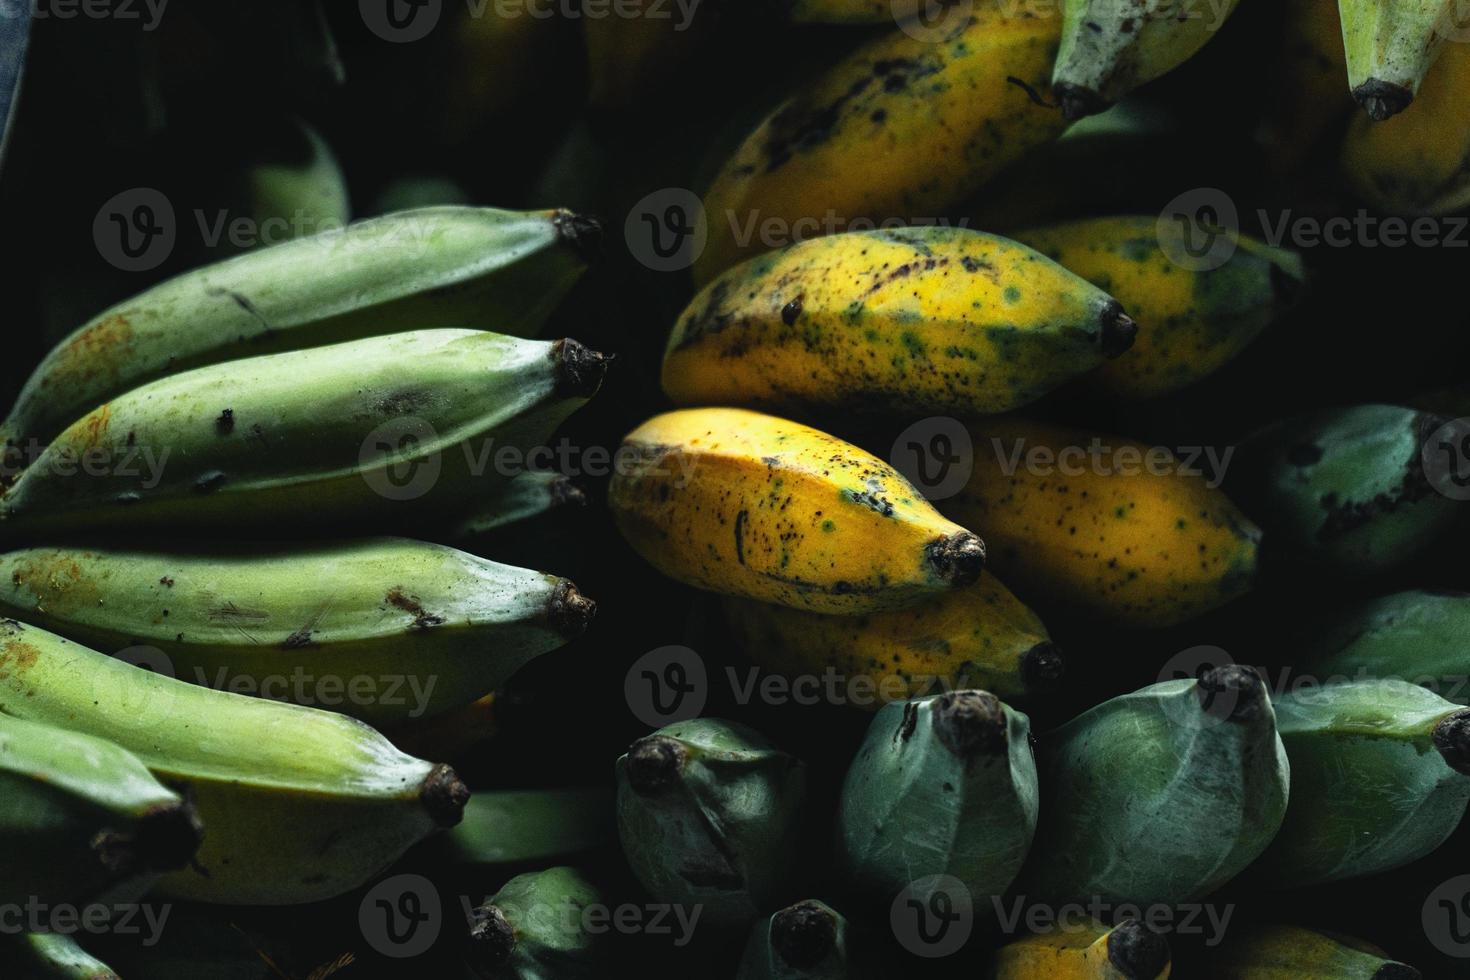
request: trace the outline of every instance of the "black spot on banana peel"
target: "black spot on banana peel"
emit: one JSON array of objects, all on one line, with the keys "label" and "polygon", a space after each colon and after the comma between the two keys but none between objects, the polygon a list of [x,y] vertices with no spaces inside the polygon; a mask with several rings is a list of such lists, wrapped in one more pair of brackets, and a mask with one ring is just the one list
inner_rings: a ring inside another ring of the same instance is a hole
[{"label": "black spot on banana peel", "polygon": [[967,585],[977,580],[982,573],[986,558],[986,551],[984,543],[979,536],[971,532],[960,532],[941,538],[930,544],[926,550],[926,559],[940,579],[955,586]]},{"label": "black spot on banana peel", "polygon": [[469,933],[470,947],[467,957],[480,975],[488,975],[489,970],[503,964],[509,960],[517,945],[517,938],[515,929],[501,909],[493,904],[487,904],[476,908]]},{"label": "black spot on banana peel", "polygon": [[1470,709],[1464,709],[1448,715],[1437,724],[1432,733],[1432,740],[1435,747],[1451,768],[1462,774],[1470,775]]},{"label": "black spot on banana peel", "polygon": [[1415,93],[1405,86],[1377,79],[1370,79],[1354,89],[1353,94],[1372,119],[1379,122],[1387,120],[1408,108],[1415,98]]},{"label": "black spot on banana peel", "polygon": [[458,824],[463,816],[464,808],[470,797],[470,791],[452,767],[446,764],[439,764],[433,768],[422,784],[419,796],[425,808],[438,827],[447,829]]},{"label": "black spot on banana peel", "polygon": [[1134,919],[1129,919],[1118,925],[1109,935],[1107,941],[1108,959],[1120,972],[1126,980],[1149,980],[1158,976],[1171,961],[1171,953],[1167,940],[1161,935]]},{"label": "black spot on banana peel", "polygon": [[957,757],[967,760],[980,755],[992,755],[1004,753],[1007,748],[1007,722],[1001,702],[988,692],[971,690],[943,694],[937,699],[933,721],[934,729],[939,741]]},{"label": "black spot on banana peel", "polygon": [[628,752],[627,769],[629,785],[642,796],[653,796],[665,792],[678,782],[687,758],[687,751],[681,742],[665,736],[655,735],[640,739],[631,745]]},{"label": "black spot on banana peel", "polygon": [[772,947],[786,964],[797,970],[811,969],[817,966],[832,952],[837,940],[837,921],[831,912],[816,902],[804,901],[783,909],[774,914],[770,923],[770,939]]},{"label": "black spot on banana peel", "polygon": [[556,393],[564,397],[590,397],[598,391],[604,379],[611,357],[592,350],[572,339],[568,338],[553,343],[551,356],[557,366]]}]

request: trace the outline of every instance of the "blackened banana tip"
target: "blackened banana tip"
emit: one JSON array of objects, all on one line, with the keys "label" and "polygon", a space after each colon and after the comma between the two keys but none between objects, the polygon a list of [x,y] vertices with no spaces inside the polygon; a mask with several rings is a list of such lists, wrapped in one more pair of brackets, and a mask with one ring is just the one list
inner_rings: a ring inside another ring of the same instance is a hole
[{"label": "blackened banana tip", "polygon": [[1386,963],[1373,974],[1371,980],[1422,980],[1422,973],[1417,969],[1402,963]]},{"label": "blackened banana tip", "polygon": [[1065,120],[1074,122],[1102,112],[1109,108],[1111,104],[1096,91],[1085,87],[1069,83],[1057,83],[1052,90],[1062,108]]},{"label": "blackened banana tip", "polygon": [[580,489],[571,478],[564,476],[559,476],[551,482],[549,492],[554,506],[563,506],[568,505],[585,506],[587,499],[585,492]]},{"label": "blackened banana tip", "polygon": [[1256,670],[1239,664],[1224,664],[1205,671],[1200,677],[1196,689],[1201,705],[1206,712],[1230,721],[1250,721],[1259,715],[1267,700],[1265,682]]},{"label": "blackened banana tip", "polygon": [[[487,904],[475,910],[469,934],[471,948],[470,957],[476,965],[486,968],[498,967],[508,961],[516,946],[517,940],[514,928],[499,907]],[[485,970],[476,970],[483,974]]]},{"label": "blackened banana tip", "polygon": [[1470,708],[1454,711],[1445,717],[1435,726],[1432,737],[1434,745],[1446,762],[1456,771],[1470,776]]},{"label": "blackened banana tip", "polygon": [[629,784],[634,791],[644,796],[657,795],[677,784],[687,757],[687,752],[682,744],[676,740],[663,735],[653,735],[638,740],[632,744],[627,754],[626,771]]},{"label": "blackened banana tip", "polygon": [[772,918],[770,928],[770,940],[775,953],[794,970],[811,970],[820,964],[833,950],[837,936],[837,923],[834,915],[816,902],[805,901],[780,910]]},{"label": "blackened banana tip", "polygon": [[555,341],[552,355],[556,365],[556,393],[563,397],[580,397],[589,398],[597,392],[603,382],[611,357],[590,349],[571,338]]},{"label": "blackened banana tip", "polygon": [[1414,99],[1414,93],[1404,86],[1377,79],[1369,79],[1354,90],[1353,94],[1374,121],[1384,121],[1407,109]]},{"label": "blackened banana tip", "polygon": [[1037,644],[1022,654],[1019,665],[1023,682],[1027,688],[1039,691],[1048,691],[1056,688],[1065,672],[1065,663],[1060,651],[1051,641],[1044,641]]},{"label": "blackened banana tip", "polygon": [[597,606],[595,602],[579,592],[572,582],[563,579],[555,588],[548,610],[548,620],[559,633],[568,638],[580,635],[587,629],[595,616]]},{"label": "blackened banana tip", "polygon": [[1109,359],[1117,358],[1133,347],[1138,331],[1138,324],[1125,313],[1120,302],[1112,299],[1102,311],[1100,346],[1102,354]]},{"label": "blackened banana tip", "polygon": [[971,584],[977,580],[983,571],[986,559],[986,550],[983,540],[976,534],[966,531],[940,538],[930,543],[926,550],[926,558],[930,566],[941,580],[958,587]]},{"label": "blackened banana tip", "polygon": [[431,771],[422,784],[419,797],[428,812],[438,827],[447,828],[455,826],[461,821],[465,807],[470,797],[470,791],[452,767],[446,764],[437,764]]},{"label": "blackened banana tip", "polygon": [[1007,751],[1008,739],[1008,728],[1003,707],[998,698],[986,691],[971,690],[946,693],[937,698],[934,711],[933,726],[938,739],[958,758],[968,759],[984,755],[999,755]]},{"label": "blackened banana tip", "polygon": [[163,871],[176,870],[187,866],[204,840],[204,827],[191,801],[185,800],[177,803],[160,805],[149,812],[140,820],[136,834],[136,844],[140,861],[148,870]]},{"label": "blackened banana tip", "polygon": [[553,213],[552,222],[559,235],[584,261],[591,262],[600,257],[603,237],[603,224],[595,218],[560,208]]},{"label": "blackened banana tip", "polygon": [[1145,926],[1136,919],[1128,919],[1118,925],[1109,935],[1107,943],[1108,959],[1127,980],[1148,980],[1159,975],[1171,961],[1171,950],[1165,937]]}]

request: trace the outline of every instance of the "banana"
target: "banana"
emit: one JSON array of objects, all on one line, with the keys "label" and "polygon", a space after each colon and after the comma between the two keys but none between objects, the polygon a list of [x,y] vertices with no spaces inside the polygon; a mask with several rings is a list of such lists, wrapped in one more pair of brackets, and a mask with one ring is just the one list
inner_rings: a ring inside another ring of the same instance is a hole
[{"label": "banana", "polygon": [[1448,839],[1464,816],[1470,794],[1470,711],[1412,683],[1393,679],[1336,683],[1293,691],[1276,698],[1280,731],[1291,765],[1291,802],[1279,834],[1252,873],[1258,883],[1278,888],[1296,888],[1391,870],[1422,858]]},{"label": "banana", "polygon": [[804,412],[823,409],[970,416],[1008,411],[1034,401],[1062,383],[1094,369],[1129,349],[1137,328],[1115,299],[1030,249],[1001,238],[964,229],[927,227],[843,233],[809,240],[744,262],[710,283],[682,313],[669,339],[661,372],[664,390],[677,405],[740,404]]},{"label": "banana", "polygon": [[122,980],[116,972],[82,948],[71,934],[58,932],[29,932],[7,944],[14,961],[11,965],[19,980]]},{"label": "banana", "polygon": [[1035,93],[1045,88],[1062,25],[1056,14],[1014,10],[1014,4],[977,4],[973,14],[926,32],[896,31],[859,49],[779,106],[744,141],[715,178],[703,202],[709,238],[694,267],[696,282],[705,283],[749,253],[772,246],[763,227],[780,226],[791,240],[871,222],[904,221],[911,224],[938,218],[1027,152],[1059,135],[1067,124],[1058,110],[1043,103]]},{"label": "banana", "polygon": [[1277,174],[1294,173],[1334,127],[1339,126],[1358,105],[1342,84],[1347,74],[1347,61],[1337,0],[1283,0],[1285,26],[1276,57],[1277,78],[1257,136]]},{"label": "banana", "polygon": [[1260,532],[1226,496],[1165,451],[1128,440],[1015,419],[984,422],[974,441],[974,466],[964,491],[938,504],[948,516],[986,535],[993,570],[1027,597],[1034,596],[1108,622],[1139,627],[1160,627],[1180,623],[1229,602],[1252,588]]},{"label": "banana", "polygon": [[474,973],[485,980],[572,980],[604,977],[607,954],[595,931],[586,928],[585,911],[591,907],[606,907],[601,894],[584,876],[570,867],[554,867],[512,877],[497,893],[473,911],[467,960]]},{"label": "banana", "polygon": [[888,705],[876,715],[844,781],[838,812],[838,869],[845,879],[886,907],[915,882],[933,875],[951,875],[963,883],[974,900],[1003,895],[1022,867],[1038,823],[1038,777],[1031,750],[1029,719],[985,691],[967,690]]},{"label": "banana", "polygon": [[[501,685],[525,663],[583,633],[596,609],[567,579],[490,561],[447,547],[394,537],[305,545],[190,545],[188,551],[61,547],[33,548],[0,555],[0,617],[14,617],[106,653],[141,644],[164,652],[177,677],[212,687],[313,704],[324,696],[326,680],[349,696],[320,703],[375,724],[434,716],[466,704]],[[365,681],[372,687],[365,697],[350,694]]]},{"label": "banana", "polygon": [[861,974],[860,964],[849,950],[849,929],[846,919],[826,904],[816,900],[806,900],[779,910],[768,919],[757,923],[746,945],[736,973],[736,980],[844,980]]},{"label": "banana", "polygon": [[1043,622],[992,575],[984,575],[975,583],[932,600],[903,609],[852,616],[823,615],[729,596],[724,601],[727,623],[737,646],[761,667],[789,678],[834,675],[848,686],[852,706],[874,712],[887,703],[962,688],[981,688],[1009,702],[1022,701],[1053,690],[1063,675],[1064,663]]},{"label": "banana", "polygon": [[1204,980],[1422,980],[1419,971],[1359,942],[1298,927],[1275,925],[1240,924],[1232,927],[1222,942],[1200,957],[1189,975]]},{"label": "banana", "polygon": [[1289,643],[1296,663],[1320,681],[1396,679],[1418,684],[1457,704],[1470,705],[1470,667],[1464,656],[1465,637],[1470,635],[1470,594],[1412,590],[1380,597],[1310,625]]},{"label": "banana", "polygon": [[1448,31],[1456,27],[1457,0],[1340,0],[1339,7],[1351,91],[1373,120],[1383,121],[1408,108],[1445,45]]},{"label": "banana", "polygon": [[1144,84],[1165,75],[1195,55],[1214,36],[1238,6],[1239,0],[1207,5],[1200,3],[1181,4],[1150,0],[1065,0],[1060,48],[1052,78],[1054,92],[1070,121],[1100,112]]},{"label": "banana", "polygon": [[1225,484],[1232,497],[1261,524],[1275,549],[1296,562],[1352,575],[1378,572],[1404,563],[1436,542],[1460,516],[1454,499],[1435,490],[1440,477],[1423,466],[1425,442],[1444,420],[1398,406],[1368,405],[1319,411],[1267,426],[1242,442]]},{"label": "banana", "polygon": [[664,100],[672,87],[690,83],[685,70],[697,67],[726,11],[714,5],[689,4],[685,7],[653,0],[625,0],[622,9],[628,12],[610,16],[581,16],[580,21],[588,78],[588,103],[597,115],[620,114]]},{"label": "banana", "polygon": [[612,794],[600,787],[550,790],[505,790],[474,793],[464,810],[463,821],[438,839],[456,865],[491,866],[551,859],[594,849],[614,840],[616,835]]},{"label": "banana", "polygon": [[499,463],[507,448],[524,453],[544,443],[558,424],[596,391],[605,370],[605,359],[573,341],[531,341],[470,330],[425,330],[243,360],[185,372],[133,390],[91,412],[62,432],[0,500],[0,532],[36,535],[88,528],[123,530],[162,526],[205,529],[220,535],[287,523],[316,526],[415,513],[436,518],[447,510],[462,510],[510,476]]},{"label": "banana", "polygon": [[362,221],[343,229],[286,242],[181,274],[99,314],[52,349],[30,377],[0,430],[9,469],[92,409],[126,392],[172,373],[231,360],[420,328],[480,324],[508,333],[533,333],[582,273],[598,234],[596,223],[565,211],[513,212],[482,208],[443,207],[404,212]]},{"label": "banana", "polygon": [[494,737],[499,731],[497,694],[492,692],[464,706],[424,720],[412,720],[383,726],[381,731],[396,746],[409,754],[427,758],[458,759],[481,743]]},{"label": "banana", "polygon": [[[445,11],[443,47],[431,55],[433,73],[406,104],[405,111],[416,105],[436,138],[445,146],[460,147],[506,123],[545,110],[557,89],[556,78],[567,71],[567,62],[575,56],[575,28],[569,17],[524,6],[494,3],[480,6],[451,4]],[[536,100],[525,100],[524,94],[533,91],[539,92]]]},{"label": "banana", "polygon": [[44,631],[12,621],[0,621],[0,714],[67,727],[114,742],[135,754],[159,780],[188,783],[207,834],[191,866],[160,878],[158,893],[175,898],[227,904],[299,904],[333,897],[365,883],[417,841],[458,820],[469,793],[452,770],[401,753],[367,725],[335,713],[206,689],[119,661]]},{"label": "banana", "polygon": [[290,136],[294,151],[255,163],[244,174],[245,191],[254,224],[268,244],[315,233],[342,229],[350,221],[351,211],[347,181],[332,150],[317,130],[300,119],[289,122]]},{"label": "banana", "polygon": [[517,522],[526,521],[555,509],[569,505],[586,506],[586,495],[569,478],[553,471],[527,470],[494,487],[476,503],[473,515],[458,523],[449,533],[450,539],[473,539]]},{"label": "banana", "polygon": [[1470,86],[1470,43],[1451,44],[1424,80],[1423,88],[1413,105],[1396,118],[1380,125],[1359,117],[1349,129],[1342,149],[1342,168],[1350,185],[1360,198],[1379,209],[1396,215],[1447,215],[1470,208],[1470,106],[1463,95]]},{"label": "banana", "polygon": [[372,201],[370,214],[378,216],[400,211],[441,206],[468,206],[472,200],[470,193],[452,177],[437,173],[416,173],[392,179],[379,189]]},{"label": "banana", "polygon": [[716,719],[697,719],[670,725],[634,742],[616,764],[618,834],[633,874],[656,901],[702,908],[704,919],[717,926],[745,926],[787,887],[796,856],[798,819],[805,797],[806,775],[804,765],[746,726]]},{"label": "banana", "polygon": [[1126,919],[1113,928],[1095,921],[1084,927],[1054,927],[1049,931],[1028,936],[1002,946],[994,955],[989,977],[993,980],[1168,980],[1171,973],[1171,951],[1167,938],[1133,919]]},{"label": "banana", "polygon": [[1232,664],[1207,670],[1197,679],[1167,681],[1106,701],[1041,739],[1038,750],[1042,796],[1046,801],[1030,858],[1017,883],[1016,893],[1033,902],[1101,899],[1106,902],[1175,905],[1205,897],[1244,870],[1271,843],[1286,811],[1290,768],[1263,680],[1253,670]]},{"label": "banana", "polygon": [[713,408],[676,411],[654,417],[625,437],[607,498],[615,520],[634,550],[668,576],[701,588],[818,612],[860,613],[903,606],[971,583],[980,575],[985,549],[978,536],[944,519],[896,470],[875,457],[826,433],[781,419],[738,409]]},{"label": "banana", "polygon": [[1243,351],[1269,324],[1291,306],[1306,276],[1300,254],[1233,233],[1234,251],[1224,266],[1209,270],[1190,270],[1171,257],[1186,255],[1186,231],[1177,225],[1161,223],[1157,217],[1118,216],[1077,221],[1021,232],[1015,238],[1116,297],[1138,323],[1138,337],[1126,353],[1101,365],[1088,379],[1096,390],[1114,397],[1132,399],[1155,397],[1183,389],[1214,373]]},{"label": "banana", "polygon": [[[0,855],[0,906],[23,907],[36,900],[46,904],[88,901],[114,889],[186,865],[200,845],[201,829],[193,806],[154,777],[137,757],[105,739],[8,716],[0,713],[0,830],[9,844]],[[24,669],[11,660],[3,670]],[[0,636],[10,628],[0,621]]]}]

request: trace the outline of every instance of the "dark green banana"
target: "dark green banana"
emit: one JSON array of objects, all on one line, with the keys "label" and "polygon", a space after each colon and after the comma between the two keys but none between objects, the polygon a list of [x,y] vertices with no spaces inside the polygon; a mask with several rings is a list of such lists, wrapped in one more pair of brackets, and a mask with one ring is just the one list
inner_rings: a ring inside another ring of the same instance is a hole
[{"label": "dark green banana", "polygon": [[122,980],[116,972],[86,951],[71,934],[56,932],[28,932],[7,942],[0,958],[0,967],[16,971],[5,973],[20,980]]},{"label": "dark green banana", "polygon": [[540,861],[598,847],[613,840],[616,834],[611,793],[600,787],[557,790],[509,790],[476,792],[466,805],[462,821],[439,839],[456,864],[494,865],[528,861]]},{"label": "dark green banana", "polygon": [[555,867],[514,877],[473,913],[466,958],[473,971],[484,980],[591,980],[609,975],[606,953],[597,933],[588,928],[587,909],[607,907],[596,888],[572,867]]}]

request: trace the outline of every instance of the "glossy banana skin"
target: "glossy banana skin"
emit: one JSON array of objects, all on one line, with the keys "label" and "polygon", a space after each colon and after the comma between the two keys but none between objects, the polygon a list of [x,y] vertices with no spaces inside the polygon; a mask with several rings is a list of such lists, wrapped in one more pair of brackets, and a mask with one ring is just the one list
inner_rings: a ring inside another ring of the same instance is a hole
[{"label": "glossy banana skin", "polygon": [[1292,648],[1303,669],[1322,681],[1396,679],[1423,686],[1449,701],[1470,706],[1470,667],[1464,655],[1465,636],[1470,636],[1470,595],[1416,590],[1382,596],[1314,623],[1293,639]]},{"label": "glossy banana skin", "polygon": [[1281,735],[1291,761],[1291,804],[1279,834],[1252,874],[1259,883],[1278,888],[1295,888],[1386,871],[1424,857],[1445,841],[1462,820],[1470,793],[1470,711],[1408,681],[1384,680],[1337,683],[1289,692],[1276,699]]},{"label": "glossy banana skin", "polygon": [[[705,283],[749,253],[773,246],[761,243],[760,224],[774,217],[794,234],[812,221],[811,232],[864,219],[876,222],[897,219],[913,224],[936,219],[1032,148],[1060,135],[1066,124],[1059,110],[1033,100],[1033,94],[1045,90],[1062,23],[1054,11],[1040,17],[1004,4],[975,4],[973,17],[957,19],[939,39],[915,37],[900,30],[865,46],[782,104],[747,138],[713,182],[704,200],[709,240],[695,267],[696,282]],[[747,229],[753,231],[748,243],[739,241]]]},{"label": "glossy banana skin", "polygon": [[1228,0],[1224,5],[1160,3],[1150,0],[1065,0],[1061,43],[1052,80],[1054,90],[1069,120],[1100,112],[1140,86],[1163,75],[1185,62],[1210,41],[1238,5],[1238,0]]},{"label": "glossy banana skin", "polygon": [[584,929],[584,911],[589,907],[607,907],[602,895],[584,876],[570,867],[554,867],[513,877],[494,895],[474,912],[470,935],[471,947],[467,960],[475,974],[485,980],[552,980],[585,978],[589,980],[607,975],[607,954],[597,935]]},{"label": "glossy banana skin", "polygon": [[867,976],[860,959],[850,951],[849,929],[846,918],[821,901],[807,900],[777,911],[770,918],[757,922],[745,947],[736,975],[736,980],[843,980]]},{"label": "glossy banana skin", "polygon": [[43,933],[27,933],[10,941],[6,952],[12,954],[12,965],[19,970],[19,980],[121,980],[118,974],[105,964],[88,953],[70,934],[58,932]]},{"label": "glossy banana skin", "polygon": [[703,907],[703,920],[717,926],[744,926],[786,889],[796,859],[797,825],[806,790],[805,766],[746,726],[717,719],[698,719],[670,725],[634,743],[616,763],[618,830],[624,851],[635,876],[656,901]]},{"label": "glossy banana skin", "polygon": [[1188,269],[1169,257],[1182,255],[1186,232],[1175,224],[1161,224],[1156,216],[1117,216],[1071,222],[1020,232],[1016,238],[1115,297],[1138,324],[1137,339],[1124,354],[1103,364],[1087,379],[1096,389],[1113,397],[1133,399],[1156,397],[1188,387],[1218,370],[1240,353],[1292,303],[1306,275],[1300,255],[1237,234],[1234,255],[1219,269],[1200,271]]},{"label": "glossy banana skin", "polygon": [[[1203,476],[1184,473],[1172,458],[1152,471],[1146,465],[1130,463],[1124,449],[1143,461],[1153,449],[1126,439],[1011,418],[982,422],[974,431],[974,468],[964,491],[938,504],[949,517],[985,536],[993,570],[1032,603],[1041,599],[1107,622],[1147,628],[1175,625],[1225,604],[1248,591],[1253,585],[1260,532],[1220,490],[1208,486]],[[1067,461],[1068,474],[1061,471],[1061,452],[1087,451],[1096,439],[1109,452],[1096,467],[1084,456]],[[1051,451],[1052,464],[1032,467],[1027,457],[1036,449]]]},{"label": "glossy banana skin", "polygon": [[[602,358],[572,341],[529,341],[475,330],[425,330],[231,362],[175,375],[126,393],[88,414],[61,434],[0,500],[0,534],[10,537],[107,528],[125,533],[159,525],[231,535],[285,522],[312,527],[408,515],[439,515],[468,507],[511,475],[499,472],[493,454],[510,445],[524,452],[544,443],[556,426],[596,390],[605,367]],[[395,494],[426,472],[429,477],[419,496]],[[90,457],[105,461],[88,469],[76,464]]]},{"label": "glossy banana skin", "polygon": [[1332,937],[1310,930],[1291,926],[1243,924],[1232,928],[1225,941],[1191,966],[1191,975],[1210,980],[1421,980],[1420,971],[1396,961],[1355,941]]},{"label": "glossy banana skin", "polygon": [[1436,491],[1423,465],[1423,444],[1443,421],[1434,416],[1397,406],[1368,405],[1324,410],[1271,425],[1244,440],[1227,475],[1226,489],[1263,528],[1274,546],[1292,560],[1350,575],[1367,574],[1398,566],[1432,545],[1461,515],[1456,501]]},{"label": "glossy banana skin", "polygon": [[677,405],[739,404],[800,412],[822,409],[971,416],[1009,411],[1125,352],[1137,328],[1114,299],[1029,249],[998,237],[959,228],[925,227],[839,234],[813,239],[750,260],[722,274],[694,299],[678,321],[667,344],[662,373],[663,389]]},{"label": "glossy banana skin", "polygon": [[830,670],[852,690],[851,706],[874,712],[888,703],[961,688],[981,688],[1010,703],[1040,697],[1055,687],[1063,674],[1063,662],[1042,621],[991,574],[984,574],[976,583],[904,609],[849,616],[831,616],[733,597],[724,599],[726,620],[738,646],[759,666],[788,678],[825,677]]},{"label": "glossy banana skin", "polygon": [[1147,928],[1134,919],[1126,919],[1114,928],[1095,921],[1087,928],[1073,929],[1054,928],[1046,932],[1030,935],[1003,946],[995,954],[990,971],[986,976],[991,980],[1168,980],[1172,969],[1170,947],[1165,937]]},{"label": "glossy banana skin", "polygon": [[1030,858],[1016,885],[1016,894],[1036,903],[1101,898],[1115,903],[1174,904],[1197,900],[1224,885],[1260,856],[1277,832],[1287,808],[1289,764],[1262,678],[1247,668],[1230,665],[1207,671],[1201,678],[1162,682],[1103,703],[1041,739],[1038,750],[1044,808]]},{"label": "glossy banana skin", "polygon": [[35,627],[0,620],[0,713],[75,729],[116,743],[136,755],[160,781],[188,784],[208,835],[189,868],[162,877],[157,892],[175,898],[227,904],[294,904],[328,899],[365,883],[418,840],[457,821],[469,793],[452,770],[401,753],[370,727],[340,714],[207,689],[118,661]]},{"label": "glossy banana skin", "polygon": [[1373,207],[1395,215],[1434,216],[1457,213],[1470,206],[1470,109],[1463,94],[1470,86],[1470,44],[1450,44],[1424,79],[1423,87],[1412,106],[1384,124],[1359,117],[1350,128],[1342,150],[1342,169],[1354,191]]},{"label": "glossy banana skin", "polygon": [[427,327],[482,326],[508,333],[532,334],[582,272],[596,227],[586,219],[561,211],[518,213],[489,209],[442,207],[403,212],[363,221],[342,230],[297,239],[182,274],[104,312],[60,343],[32,373],[0,431],[5,443],[29,451],[32,439],[43,445],[88,411],[130,390],[170,374],[220,362]]},{"label": "glossy banana skin", "polygon": [[943,518],[892,466],[841,440],[798,423],[739,409],[710,408],[675,411],[655,417],[625,437],[617,469],[609,487],[608,502],[620,530],[636,551],[667,575],[700,588],[818,612],[860,613],[909,605],[976,580],[984,559],[984,547],[977,536]]},{"label": "glossy banana skin", "polygon": [[396,537],[305,545],[191,545],[184,551],[65,547],[34,548],[0,555],[0,617],[12,616],[106,653],[142,644],[164,652],[178,678],[229,691],[240,677],[255,682],[246,692],[287,699],[298,691],[284,683],[276,694],[270,684],[297,674],[336,677],[346,689],[357,677],[409,679],[393,696],[349,698],[329,707],[376,724],[433,716],[468,703],[502,684],[528,661],[582,633],[596,608],[566,579],[483,559],[446,547]]},{"label": "glossy banana skin", "polygon": [[1037,774],[1031,748],[1029,719],[986,692],[969,690],[887,705],[877,714],[847,774],[838,811],[838,867],[844,877],[877,902],[890,903],[911,884],[932,875],[950,875],[963,882],[976,902],[1005,893],[1024,862],[1036,828],[1039,805]]},{"label": "glossy banana skin", "polygon": [[1408,108],[1424,79],[1445,46],[1444,27],[1454,25],[1455,0],[1340,0],[1339,7],[1351,90],[1373,120],[1382,121]]}]

